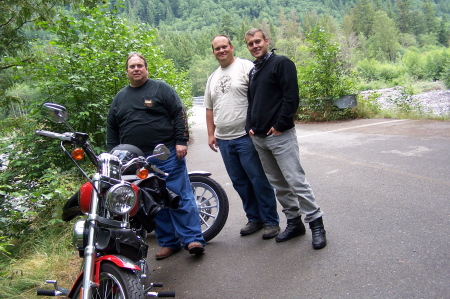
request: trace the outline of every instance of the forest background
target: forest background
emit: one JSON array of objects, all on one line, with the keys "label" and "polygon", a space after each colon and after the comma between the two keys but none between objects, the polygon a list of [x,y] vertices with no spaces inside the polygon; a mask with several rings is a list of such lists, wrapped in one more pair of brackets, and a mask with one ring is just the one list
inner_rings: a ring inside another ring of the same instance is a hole
[{"label": "forest background", "polygon": [[[376,102],[376,95],[367,99],[358,98],[358,107],[339,109],[330,104],[333,99],[367,90],[398,86],[404,87],[402,97],[392,100],[398,109],[394,117],[413,117],[411,95],[429,89],[450,87],[450,2],[446,0],[232,0],[225,1],[205,0],[133,0],[102,2],[91,0],[33,0],[29,1],[3,0],[0,16],[0,163],[0,298],[32,298],[36,288],[48,277],[68,280],[72,278],[67,268],[55,269],[54,264],[67,264],[73,257],[73,247],[69,244],[72,225],[60,221],[61,207],[83,181],[63,156],[57,143],[37,137],[34,132],[41,128],[58,132],[65,129],[49,122],[39,111],[43,102],[54,102],[66,106],[70,112],[70,122],[76,130],[88,133],[98,153],[105,149],[105,116],[113,96],[127,84],[124,61],[130,51],[138,51],[148,58],[150,77],[164,80],[174,87],[188,108],[192,107],[192,96],[202,96],[207,78],[219,66],[211,51],[211,39],[218,34],[229,35],[235,47],[235,55],[252,60],[244,42],[244,32],[253,27],[262,28],[278,54],[286,55],[296,63],[302,101],[297,120],[330,120],[363,117],[387,116]],[[435,117],[420,112],[417,117]]]}]

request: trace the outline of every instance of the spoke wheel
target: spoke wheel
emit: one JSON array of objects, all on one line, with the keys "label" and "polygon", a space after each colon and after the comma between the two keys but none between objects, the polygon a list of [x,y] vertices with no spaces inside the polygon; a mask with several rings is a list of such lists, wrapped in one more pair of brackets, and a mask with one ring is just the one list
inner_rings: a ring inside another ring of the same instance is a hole
[{"label": "spoke wheel", "polygon": [[228,198],[224,190],[216,181],[209,177],[197,175],[191,175],[190,178],[191,184],[197,204],[202,229],[202,233],[205,240],[207,242],[214,238],[223,228],[227,219],[229,211],[229,205]]},{"label": "spoke wheel", "polygon": [[[130,270],[120,268],[111,263],[102,263],[100,271],[100,284],[98,288],[93,288],[92,291],[91,299],[130,299],[145,298],[143,288],[136,274],[135,274]],[[72,298],[79,298],[80,288],[81,290],[81,283],[80,285]]]}]

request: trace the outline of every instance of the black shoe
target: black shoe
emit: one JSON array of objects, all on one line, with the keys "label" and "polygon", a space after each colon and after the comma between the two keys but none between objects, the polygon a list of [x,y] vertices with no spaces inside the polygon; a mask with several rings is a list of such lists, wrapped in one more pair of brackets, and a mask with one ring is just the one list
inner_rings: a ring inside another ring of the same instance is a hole
[{"label": "black shoe", "polygon": [[320,249],[324,248],[327,244],[326,236],[326,232],[324,228],[323,221],[322,217],[321,217],[309,223],[310,228],[312,233],[312,245],[314,249]]},{"label": "black shoe", "polygon": [[266,225],[264,229],[263,228],[263,233],[262,238],[266,240],[269,239],[276,237],[279,233],[280,231],[280,227],[277,225]]},{"label": "black shoe", "polygon": [[254,233],[260,229],[264,228],[265,224],[262,222],[249,222],[240,230],[240,234],[243,235],[249,235]]},{"label": "black shoe", "polygon": [[303,235],[306,233],[306,229],[301,219],[301,215],[297,217],[292,219],[288,219],[287,222],[287,226],[285,230],[280,234],[276,237],[276,242],[283,242],[291,239],[298,236]]}]

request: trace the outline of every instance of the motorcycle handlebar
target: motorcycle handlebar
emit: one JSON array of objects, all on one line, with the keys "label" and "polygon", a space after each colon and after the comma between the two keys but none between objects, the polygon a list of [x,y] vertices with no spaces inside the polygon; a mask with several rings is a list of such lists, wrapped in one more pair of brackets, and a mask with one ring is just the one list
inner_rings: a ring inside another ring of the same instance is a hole
[{"label": "motorcycle handlebar", "polygon": [[151,297],[175,297],[175,292],[171,291],[167,291],[165,292],[148,292],[147,295]]},{"label": "motorcycle handlebar", "polygon": [[36,134],[47,137],[57,139],[64,141],[72,141],[73,135],[70,133],[66,133],[62,134],[44,130],[36,130]]},{"label": "motorcycle handlebar", "polygon": [[164,172],[155,166],[153,165],[151,165],[151,168],[154,172],[159,173],[167,177],[168,175],[169,177],[169,174]]},{"label": "motorcycle handlebar", "polygon": [[40,296],[58,296],[62,295],[62,292],[55,290],[49,290],[39,289],[41,290],[37,290],[37,295]]},{"label": "motorcycle handlebar", "polygon": [[129,167],[132,165],[137,164],[147,164],[147,169],[148,169],[156,173],[162,174],[163,175],[167,177],[169,174],[164,172],[157,167],[152,164],[151,165],[148,161],[149,157],[153,157],[151,156],[150,156],[146,158],[144,157],[139,157],[131,159],[130,161],[122,166],[122,171],[124,171]]}]

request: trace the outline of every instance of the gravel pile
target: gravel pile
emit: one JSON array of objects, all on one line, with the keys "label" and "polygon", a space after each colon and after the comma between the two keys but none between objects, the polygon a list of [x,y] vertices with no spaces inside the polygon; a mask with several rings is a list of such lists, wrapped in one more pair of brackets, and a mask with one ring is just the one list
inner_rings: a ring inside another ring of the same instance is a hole
[{"label": "gravel pile", "polygon": [[371,94],[376,93],[381,95],[376,99],[383,109],[393,109],[401,103],[405,103],[418,110],[420,109],[424,112],[438,116],[450,114],[450,90],[445,90],[431,91],[411,96],[403,93],[403,87],[394,87],[392,88],[364,91],[360,93],[366,98]]}]

